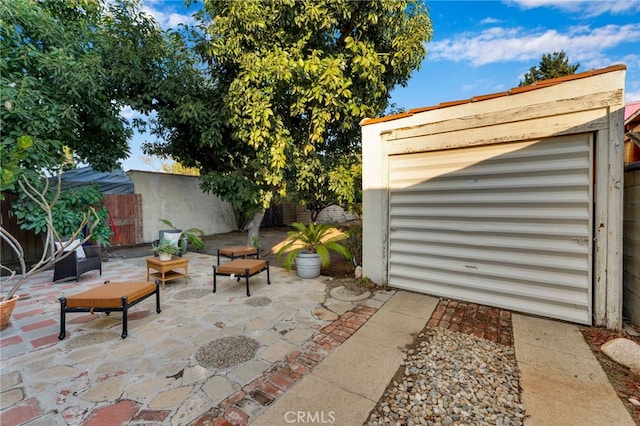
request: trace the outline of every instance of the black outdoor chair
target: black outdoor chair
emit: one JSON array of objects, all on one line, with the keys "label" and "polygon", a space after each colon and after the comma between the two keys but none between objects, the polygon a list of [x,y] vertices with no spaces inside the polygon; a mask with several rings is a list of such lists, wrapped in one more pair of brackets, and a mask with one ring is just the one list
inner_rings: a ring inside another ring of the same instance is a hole
[{"label": "black outdoor chair", "polygon": [[56,262],[54,268],[54,275],[53,280],[54,282],[65,278],[74,277],[78,283],[81,274],[93,270],[99,270],[99,274],[102,275],[102,264],[99,246],[87,246],[82,248],[87,256],[84,258],[78,258],[75,250],[71,252],[68,256]]}]

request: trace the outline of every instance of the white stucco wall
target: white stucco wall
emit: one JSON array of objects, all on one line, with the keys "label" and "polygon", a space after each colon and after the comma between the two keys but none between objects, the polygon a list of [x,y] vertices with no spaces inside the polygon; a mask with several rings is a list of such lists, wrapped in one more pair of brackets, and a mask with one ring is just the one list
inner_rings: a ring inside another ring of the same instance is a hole
[{"label": "white stucco wall", "polygon": [[157,239],[159,230],[169,228],[159,220],[166,219],[172,222],[174,226],[180,229],[188,229],[194,227],[202,230],[207,235],[230,232],[238,229],[231,205],[213,195],[203,193],[199,186],[199,178],[195,176],[188,176],[172,174],[132,170],[127,173],[133,181],[135,186],[135,193],[142,195],[143,226],[143,242],[150,242]]}]

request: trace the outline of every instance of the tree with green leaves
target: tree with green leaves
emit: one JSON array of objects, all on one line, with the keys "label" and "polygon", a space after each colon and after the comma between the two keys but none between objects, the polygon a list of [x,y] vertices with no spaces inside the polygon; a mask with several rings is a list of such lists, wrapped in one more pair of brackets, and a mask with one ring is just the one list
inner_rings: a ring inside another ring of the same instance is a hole
[{"label": "tree with green leaves", "polygon": [[569,60],[564,51],[559,52],[553,52],[553,54],[543,54],[540,64],[536,67],[531,67],[529,71],[524,76],[524,81],[520,82],[519,86],[529,85],[539,81],[575,74],[579,67],[579,63],[572,65],[569,64]]},{"label": "tree with green leaves", "polygon": [[80,0],[70,1],[48,0],[14,0],[0,3],[0,124],[2,130],[0,148],[0,191],[14,191],[21,199],[23,208],[18,210],[25,228],[41,232],[46,247],[40,260],[29,269],[24,261],[24,251],[17,239],[0,225],[0,237],[20,258],[20,279],[9,293],[14,294],[22,282],[34,273],[47,268],[67,254],[54,245],[64,237],[77,238],[84,229],[87,235],[81,238],[82,242],[94,238],[99,242],[107,242],[110,231],[108,225],[104,226],[104,212],[99,205],[100,194],[90,188],[83,192],[61,193],[59,184],[52,190],[45,176],[61,173],[70,163],[85,162],[102,171],[113,170],[128,153],[128,140],[133,132],[133,124],[122,117],[121,110],[127,106],[144,111],[152,102],[152,89],[172,59],[169,44],[154,19],[141,12],[139,0]]},{"label": "tree with green leaves", "polygon": [[[46,233],[45,212],[35,215],[33,194],[24,193],[18,184],[22,178],[39,194],[44,174],[60,174],[63,169],[79,162],[90,163],[97,170],[112,171],[129,152],[128,139],[133,135],[133,124],[122,117],[121,110],[128,106],[144,109],[151,103],[152,80],[161,78],[165,66],[171,59],[169,45],[156,22],[141,11],[137,1],[78,0],[73,2],[52,0],[0,2],[0,82],[2,101],[0,111],[2,172],[0,179],[0,190],[15,190],[20,198],[15,210],[24,228]],[[101,195],[88,188],[83,194],[72,191],[57,197],[52,189],[45,195],[49,201],[54,200],[60,205],[51,207],[59,234],[66,237],[82,220],[80,211],[73,215],[69,212],[70,204],[63,201],[75,199],[75,206],[72,210],[96,208]],[[108,242],[109,227],[100,225],[94,238],[101,243]],[[103,219],[105,209],[98,209]]]},{"label": "tree with green leaves", "polygon": [[359,122],[364,118],[377,116],[388,107],[391,89],[405,84],[426,55],[425,44],[432,36],[430,17],[423,2],[416,0],[382,0],[363,2],[344,0],[263,0],[231,1],[205,1],[203,9],[195,14],[198,24],[192,30],[190,39],[202,68],[199,75],[178,73],[164,82],[164,94],[158,95],[156,142],[143,146],[147,154],[168,155],[186,166],[200,168],[202,189],[216,194],[247,216],[250,242],[257,234],[264,209],[274,200],[304,200],[309,205],[314,194],[342,204],[357,201],[359,188],[360,138]]},{"label": "tree with green leaves", "polygon": [[167,54],[166,43],[156,21],[141,12],[137,1],[80,0],[76,1],[42,0],[13,0],[0,3],[0,81],[2,103],[0,110],[0,124],[2,128],[2,160],[18,143],[18,138],[27,134],[35,147],[31,154],[19,164],[20,168],[38,173],[44,170],[54,171],[69,161],[90,163],[96,170],[111,171],[129,154],[128,141],[133,133],[133,125],[120,115],[123,108],[130,106],[136,109],[150,103],[151,80],[160,79]]}]

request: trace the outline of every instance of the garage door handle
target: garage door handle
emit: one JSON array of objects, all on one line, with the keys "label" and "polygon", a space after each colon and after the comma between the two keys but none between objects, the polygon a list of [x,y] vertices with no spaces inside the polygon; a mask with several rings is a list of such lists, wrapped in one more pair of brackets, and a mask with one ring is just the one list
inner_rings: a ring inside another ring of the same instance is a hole
[{"label": "garage door handle", "polygon": [[478,269],[477,265],[466,264],[465,267],[465,268],[470,269],[478,270],[476,269]]}]

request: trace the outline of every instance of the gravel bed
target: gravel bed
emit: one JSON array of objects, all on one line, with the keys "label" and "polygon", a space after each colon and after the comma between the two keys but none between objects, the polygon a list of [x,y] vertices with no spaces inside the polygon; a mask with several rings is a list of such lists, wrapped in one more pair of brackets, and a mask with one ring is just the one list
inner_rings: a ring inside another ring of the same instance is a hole
[{"label": "gravel bed", "polygon": [[260,346],[259,342],[254,339],[244,336],[230,336],[214,340],[199,348],[195,356],[196,360],[201,366],[211,369],[227,369],[253,359]]},{"label": "gravel bed", "polygon": [[376,406],[371,413],[367,425],[523,425],[525,409],[520,400],[519,374],[513,347],[505,346],[472,336],[437,327],[426,327],[418,337],[412,348],[407,350],[403,363]]}]

